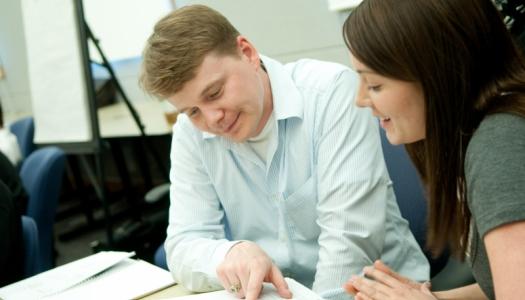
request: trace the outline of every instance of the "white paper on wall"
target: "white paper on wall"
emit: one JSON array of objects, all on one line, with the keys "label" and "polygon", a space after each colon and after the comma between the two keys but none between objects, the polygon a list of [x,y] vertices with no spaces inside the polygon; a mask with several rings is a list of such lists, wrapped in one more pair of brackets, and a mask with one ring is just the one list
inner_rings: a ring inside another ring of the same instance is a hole
[{"label": "white paper on wall", "polygon": [[22,11],[27,49],[28,67],[35,125],[35,143],[63,143],[86,142],[92,140],[91,123],[89,116],[89,109],[86,86],[77,31],[77,25],[74,1],[54,0],[22,0]]}]

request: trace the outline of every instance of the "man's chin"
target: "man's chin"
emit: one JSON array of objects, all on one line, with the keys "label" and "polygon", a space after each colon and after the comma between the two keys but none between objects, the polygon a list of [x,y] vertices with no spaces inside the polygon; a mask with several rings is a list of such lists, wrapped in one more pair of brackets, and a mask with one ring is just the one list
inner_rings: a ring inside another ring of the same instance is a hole
[{"label": "man's chin", "polygon": [[246,142],[249,138],[248,136],[239,132],[236,134],[235,134],[224,136],[227,139],[235,143],[241,143]]},{"label": "man's chin", "polygon": [[247,141],[247,138],[231,137],[224,137],[227,139],[231,141],[231,142],[238,143],[242,143]]}]

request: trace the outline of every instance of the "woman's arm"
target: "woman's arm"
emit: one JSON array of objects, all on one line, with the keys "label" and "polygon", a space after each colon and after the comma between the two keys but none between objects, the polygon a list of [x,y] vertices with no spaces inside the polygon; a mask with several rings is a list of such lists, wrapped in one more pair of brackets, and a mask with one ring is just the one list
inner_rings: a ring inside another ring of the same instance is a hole
[{"label": "woman's arm", "polygon": [[481,289],[477,283],[470,285],[446,291],[434,292],[434,296],[438,299],[454,299],[475,300],[484,300],[488,299]]},{"label": "woman's arm", "polygon": [[497,299],[525,299],[525,286],[524,282],[525,274],[525,221],[510,223],[496,228],[488,232],[484,237],[484,241],[488,256],[494,284],[495,294]]},{"label": "woman's arm", "polygon": [[478,284],[474,284],[452,290],[436,292],[431,293],[427,284],[413,281],[394,272],[380,261],[376,261],[372,267],[366,267],[363,272],[369,278],[353,276],[351,280],[345,284],[345,288],[348,293],[354,295],[356,300],[394,299],[405,300],[427,300],[434,299],[479,300],[484,300],[488,299],[482,291]]}]

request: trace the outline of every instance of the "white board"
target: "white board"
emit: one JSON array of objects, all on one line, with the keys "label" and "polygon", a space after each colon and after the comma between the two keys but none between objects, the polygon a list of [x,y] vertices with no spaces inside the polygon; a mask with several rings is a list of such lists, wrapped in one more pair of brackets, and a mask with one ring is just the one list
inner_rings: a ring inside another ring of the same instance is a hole
[{"label": "white board", "polygon": [[22,11],[27,49],[28,67],[35,127],[35,143],[65,143],[88,142],[92,140],[91,123],[89,115],[89,107],[86,84],[77,30],[77,23],[74,4],[73,0],[22,0]]}]

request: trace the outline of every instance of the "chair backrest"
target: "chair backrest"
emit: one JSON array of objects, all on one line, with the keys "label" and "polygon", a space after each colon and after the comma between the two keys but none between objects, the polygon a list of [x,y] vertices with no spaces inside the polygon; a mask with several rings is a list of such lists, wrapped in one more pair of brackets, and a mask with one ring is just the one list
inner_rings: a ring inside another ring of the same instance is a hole
[{"label": "chair backrest", "polygon": [[426,247],[426,233],[427,225],[426,221],[427,213],[427,205],[423,186],[416,169],[412,163],[403,145],[396,146],[389,143],[384,130],[380,130],[383,153],[390,177],[393,182],[394,190],[399,208],[403,217],[408,220],[410,228],[418,243],[425,253],[430,263],[431,269],[431,276],[437,274],[445,265],[448,259],[448,252],[437,258],[433,258],[429,252],[425,251]]},{"label": "chair backrest", "polygon": [[44,269],[42,271],[48,270],[54,266],[54,246],[53,227],[64,170],[65,160],[65,153],[60,149],[56,147],[45,147],[31,153],[26,159],[20,171],[20,177],[29,196],[27,211],[27,215],[33,218],[37,225],[39,232],[39,241],[42,265]]},{"label": "chair backrest", "polygon": [[18,143],[20,148],[23,159],[27,158],[35,149],[34,138],[34,124],[33,117],[26,117],[13,122],[10,126],[10,130],[17,138]]},{"label": "chair backrest", "polygon": [[21,219],[22,223],[23,236],[24,252],[24,278],[30,277],[39,273],[42,269],[40,258],[40,253],[38,235],[38,229],[36,224],[34,220],[30,217],[24,215]]},{"label": "chair backrest", "polygon": [[157,248],[157,249],[154,255],[154,264],[159,267],[164,268],[162,269],[168,270],[166,255],[165,249],[164,247],[164,243]]}]

